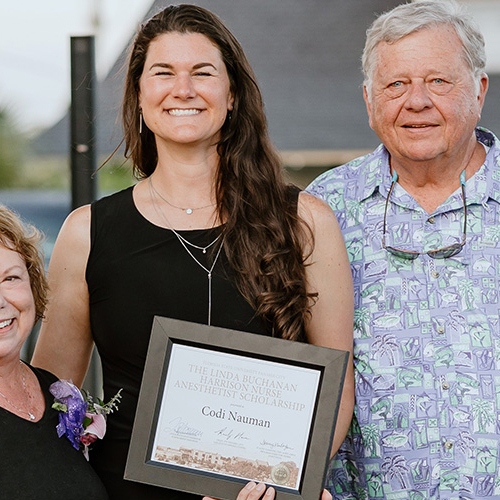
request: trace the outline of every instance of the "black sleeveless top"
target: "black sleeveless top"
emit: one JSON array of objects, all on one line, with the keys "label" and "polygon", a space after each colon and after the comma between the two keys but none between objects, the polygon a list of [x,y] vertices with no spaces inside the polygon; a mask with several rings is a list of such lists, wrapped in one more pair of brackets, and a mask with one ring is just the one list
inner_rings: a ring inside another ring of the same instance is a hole
[{"label": "black sleeveless top", "polygon": [[94,471],[87,462],[81,450],[76,450],[65,436],[58,437],[56,427],[59,422],[58,412],[51,408],[54,398],[49,391],[50,385],[58,379],[54,375],[42,369],[31,367],[39,382],[45,398],[45,410],[41,419],[37,422],[28,421],[0,407],[0,498],[9,499],[43,500],[50,499],[85,500],[107,500],[108,496],[103,485]]},{"label": "black sleeveless top", "polygon": [[[199,497],[123,480],[123,476],[153,319],[155,315],[206,324],[208,316],[208,279],[206,271],[197,264],[182,246],[173,232],[152,224],[140,214],[133,201],[132,187],[93,203],[91,210],[91,249],[86,271],[86,277],[90,298],[90,318],[93,337],[101,357],[104,381],[104,399],[109,400],[121,387],[123,396],[118,411],[109,416],[106,436],[90,453],[90,461],[106,486],[111,499],[142,498],[149,499],[190,499]],[[212,325],[266,335],[271,334],[239,292],[234,282],[234,277],[223,250],[213,270],[211,321]],[[189,241],[199,246],[205,246],[216,238],[221,228],[204,230],[178,231]],[[191,249],[196,257],[208,269],[215,255]]]}]

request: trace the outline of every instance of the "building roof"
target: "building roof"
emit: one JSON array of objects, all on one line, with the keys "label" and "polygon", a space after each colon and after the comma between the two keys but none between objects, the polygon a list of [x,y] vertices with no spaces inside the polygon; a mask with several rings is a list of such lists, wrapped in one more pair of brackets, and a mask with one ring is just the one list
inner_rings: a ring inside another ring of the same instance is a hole
[{"label": "building roof", "polygon": [[[358,0],[351,2],[340,0],[199,0],[192,2],[216,13],[240,41],[254,69],[263,94],[272,140],[291,162],[314,164],[319,162],[332,163],[332,153],[336,154],[340,162],[355,156],[357,152],[373,149],[380,142],[369,126],[362,94],[362,77],[360,60],[366,29],[377,15],[399,4],[401,0]],[[124,74],[125,49],[107,76],[97,87],[97,120],[98,150],[101,155],[109,154],[121,141],[121,130],[119,112]],[[36,152],[48,154],[69,154],[69,116],[67,115],[38,137],[34,146]],[[500,133],[500,75],[492,75],[481,124]],[[145,18],[148,18],[172,2],[168,0],[156,0]],[[306,152],[302,154],[289,153],[297,150]]]}]

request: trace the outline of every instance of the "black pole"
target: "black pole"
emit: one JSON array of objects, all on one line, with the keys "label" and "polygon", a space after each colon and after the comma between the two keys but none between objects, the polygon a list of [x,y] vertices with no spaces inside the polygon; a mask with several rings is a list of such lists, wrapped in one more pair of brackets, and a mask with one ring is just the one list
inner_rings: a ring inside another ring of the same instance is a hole
[{"label": "black pole", "polygon": [[[96,115],[95,106],[96,82],[95,59],[95,44],[93,36],[83,36],[79,37],[71,37],[71,168],[72,210],[96,200],[96,180],[93,176],[97,168],[96,153]],[[98,397],[102,397],[102,375],[100,359],[94,347],[90,364],[83,385],[90,393]]]},{"label": "black pole", "polygon": [[95,44],[93,36],[71,37],[71,165],[72,210],[95,200],[96,196],[96,182],[92,175],[96,170],[97,166],[96,159],[96,143],[95,98],[96,82],[95,59]]}]

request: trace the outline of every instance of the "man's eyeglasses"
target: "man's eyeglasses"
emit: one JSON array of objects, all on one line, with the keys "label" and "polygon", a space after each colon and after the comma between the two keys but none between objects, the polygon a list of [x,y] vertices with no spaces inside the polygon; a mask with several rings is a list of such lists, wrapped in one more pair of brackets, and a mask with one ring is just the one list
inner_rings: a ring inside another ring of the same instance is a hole
[{"label": "man's eyeglasses", "polygon": [[387,224],[386,222],[390,196],[397,181],[398,176],[394,169],[392,181],[386,201],[384,215],[382,244],[383,248],[393,255],[402,258],[412,260],[416,259],[419,255],[426,254],[430,257],[436,259],[448,258],[456,255],[460,253],[466,242],[466,232],[467,216],[465,192],[465,171],[464,169],[460,175],[460,181],[462,193],[464,217],[463,234],[461,243],[456,243],[452,245],[437,249],[424,252],[400,249],[390,246],[386,246],[385,239]]}]

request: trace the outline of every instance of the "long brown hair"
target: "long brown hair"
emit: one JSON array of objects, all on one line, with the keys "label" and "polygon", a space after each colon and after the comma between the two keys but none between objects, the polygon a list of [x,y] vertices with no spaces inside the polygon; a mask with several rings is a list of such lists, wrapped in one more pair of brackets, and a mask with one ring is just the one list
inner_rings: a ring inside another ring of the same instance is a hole
[{"label": "long brown hair", "polygon": [[158,160],[154,135],[147,127],[139,134],[140,114],[138,96],[139,82],[150,43],[161,34],[170,32],[203,34],[218,47],[226,67],[234,100],[233,110],[223,124],[217,149],[220,158],[215,183],[218,215],[225,223],[225,250],[230,264],[236,273],[238,289],[277,336],[294,340],[304,340],[304,324],[315,295],[306,291],[304,248],[312,249],[312,233],[298,216],[291,189],[284,181],[281,162],[269,139],[262,97],[253,72],[240,44],[224,25],[214,14],[198,6],[184,4],[167,7],[141,26],[131,50],[126,78],[122,118],[126,149],[124,154],[132,159],[136,178],[146,178],[154,172]]}]

